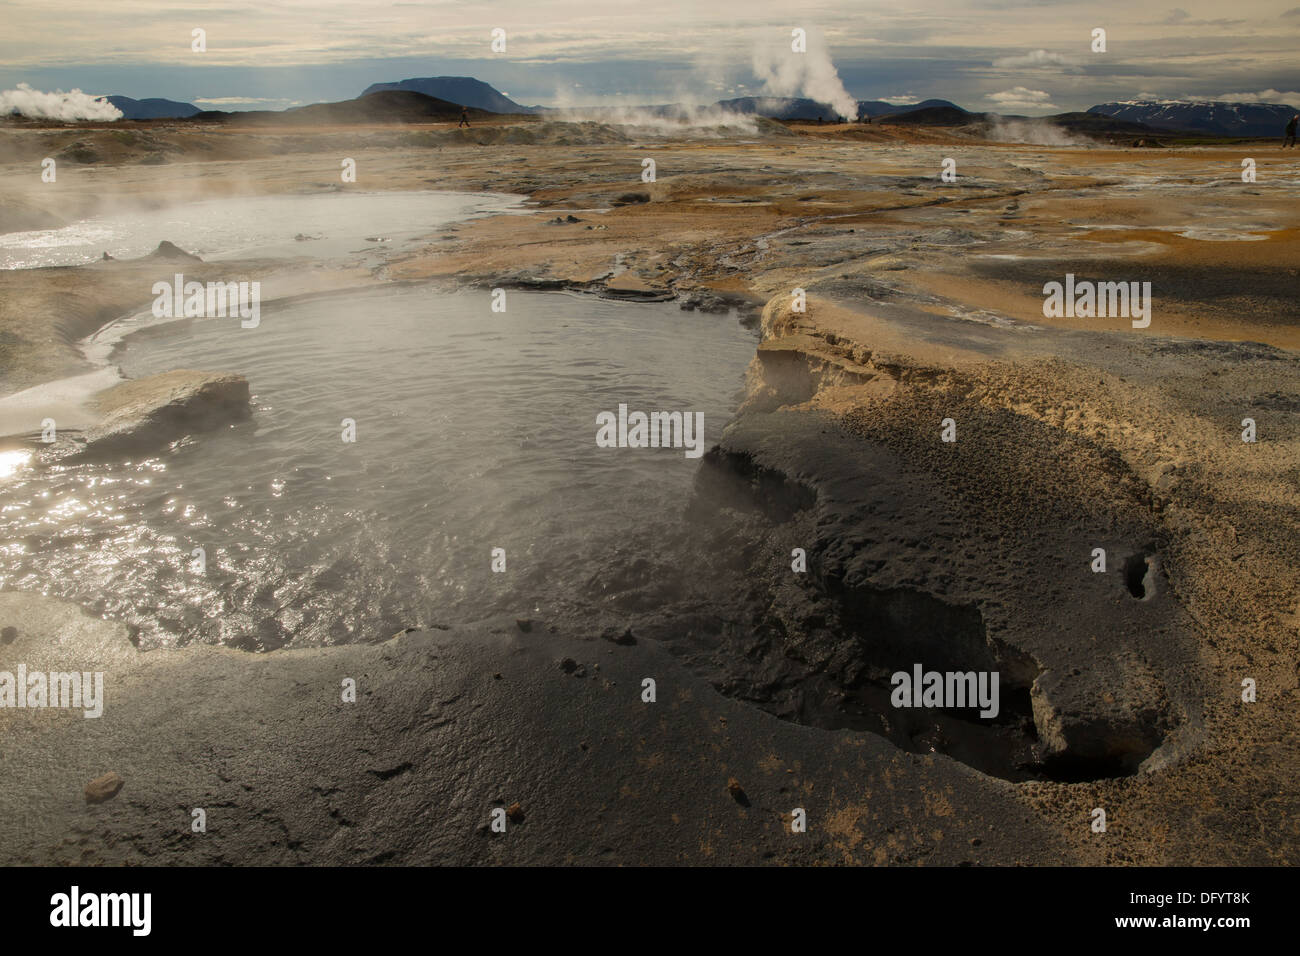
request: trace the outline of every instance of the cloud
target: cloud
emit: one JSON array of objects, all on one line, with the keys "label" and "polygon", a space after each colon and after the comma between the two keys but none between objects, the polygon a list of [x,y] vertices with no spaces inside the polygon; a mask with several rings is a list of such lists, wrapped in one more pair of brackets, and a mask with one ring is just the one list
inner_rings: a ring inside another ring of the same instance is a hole
[{"label": "cloud", "polygon": [[1173,8],[1168,17],[1163,21],[1158,21],[1161,25],[1184,26],[1215,27],[1234,26],[1248,22],[1243,19],[1192,19],[1190,14],[1182,8]]},{"label": "cloud", "polygon": [[994,60],[992,66],[1000,68],[1014,69],[1025,68],[1051,68],[1058,72],[1078,73],[1082,72],[1072,59],[1061,54],[1049,52],[1043,49],[1037,49],[1027,54],[1006,56]]},{"label": "cloud", "polygon": [[881,101],[895,106],[904,105],[912,105],[919,102],[921,98],[913,94],[906,94],[902,95],[882,96],[876,98]]},{"label": "cloud", "polygon": [[1003,108],[1026,109],[1058,109],[1051,101],[1050,94],[1044,91],[1030,90],[1020,85],[1011,89],[986,95],[986,99]]},{"label": "cloud", "polygon": [[1214,99],[1227,102],[1254,104],[1281,104],[1292,105],[1300,103],[1300,91],[1282,92],[1272,89],[1254,92],[1224,93]]},{"label": "cloud", "polygon": [[276,105],[283,106],[296,105],[298,101],[285,98],[233,97],[201,97],[191,100],[195,104],[202,104],[214,107],[220,107],[238,105]]},{"label": "cloud", "polygon": [[0,115],[19,113],[28,117],[65,121],[88,120],[116,120],[123,116],[122,112],[104,99],[91,96],[78,89],[70,91],[43,92],[34,89],[26,83],[18,83],[17,88],[0,92]]}]

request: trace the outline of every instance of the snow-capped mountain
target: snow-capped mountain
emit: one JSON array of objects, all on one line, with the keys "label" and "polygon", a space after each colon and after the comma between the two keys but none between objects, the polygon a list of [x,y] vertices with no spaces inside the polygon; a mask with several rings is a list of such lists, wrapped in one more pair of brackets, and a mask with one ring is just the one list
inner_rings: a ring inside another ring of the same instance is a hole
[{"label": "snow-capped mountain", "polygon": [[1282,104],[1254,104],[1208,101],[1202,102],[1180,101],[1120,101],[1093,106],[1087,111],[1162,129],[1237,136],[1281,136],[1289,119],[1300,111],[1293,106]]}]

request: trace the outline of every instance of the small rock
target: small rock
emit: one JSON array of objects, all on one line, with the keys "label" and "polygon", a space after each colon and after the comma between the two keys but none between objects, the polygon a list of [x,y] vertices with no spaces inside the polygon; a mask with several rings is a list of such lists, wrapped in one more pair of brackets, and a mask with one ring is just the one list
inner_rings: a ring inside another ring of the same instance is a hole
[{"label": "small rock", "polygon": [[115,772],[109,772],[89,782],[85,787],[84,792],[86,803],[100,803],[115,797],[124,784],[124,779]]},{"label": "small rock", "polygon": [[516,624],[521,632],[527,633],[531,632],[533,623],[530,619],[516,619]]},{"label": "small rock", "polygon": [[626,629],[620,633],[617,628],[610,628],[603,630],[601,638],[621,646],[628,646],[635,645],[637,642],[630,628]]},{"label": "small rock", "polygon": [[745,792],[737,780],[733,777],[728,779],[727,788],[728,791],[736,802],[746,807],[750,805],[749,800]]},{"label": "small rock", "polygon": [[182,260],[196,262],[203,262],[201,258],[185,251],[169,241],[163,239],[154,251],[146,258],[156,258],[174,260]]},{"label": "small rock", "polygon": [[18,632],[16,628],[12,626],[5,626],[0,632],[0,643],[9,644],[13,642],[17,637]]},{"label": "small rock", "polygon": [[577,662],[571,658],[565,658],[560,662],[559,667],[566,673],[578,677],[584,677],[586,672],[585,666]]},{"label": "small rock", "polygon": [[507,808],[506,813],[507,817],[511,822],[518,823],[522,822],[526,816],[520,803],[517,802],[512,804]]}]

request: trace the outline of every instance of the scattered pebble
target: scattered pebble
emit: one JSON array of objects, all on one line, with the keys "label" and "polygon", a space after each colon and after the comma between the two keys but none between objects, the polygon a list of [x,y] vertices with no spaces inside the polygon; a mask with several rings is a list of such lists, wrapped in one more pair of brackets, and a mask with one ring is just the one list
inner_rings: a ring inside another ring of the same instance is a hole
[{"label": "scattered pebble", "polygon": [[124,784],[124,780],[117,772],[109,772],[89,782],[85,787],[84,792],[86,803],[99,803],[104,802],[115,797]]}]

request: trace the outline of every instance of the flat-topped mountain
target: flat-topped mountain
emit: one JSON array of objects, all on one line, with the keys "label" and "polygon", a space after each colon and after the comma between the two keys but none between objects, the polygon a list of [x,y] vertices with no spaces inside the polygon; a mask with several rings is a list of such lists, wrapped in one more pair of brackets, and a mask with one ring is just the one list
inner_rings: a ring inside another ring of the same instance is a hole
[{"label": "flat-topped mountain", "polygon": [[487,83],[471,77],[440,76],[442,77],[411,78],[396,82],[377,83],[370,86],[362,93],[363,97],[380,91],[397,90],[419,93],[454,104],[496,113],[533,113],[534,109],[514,102]]}]

